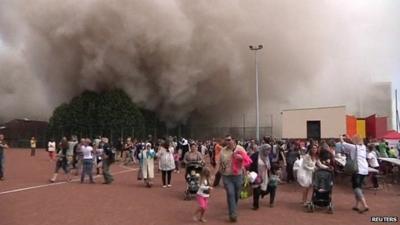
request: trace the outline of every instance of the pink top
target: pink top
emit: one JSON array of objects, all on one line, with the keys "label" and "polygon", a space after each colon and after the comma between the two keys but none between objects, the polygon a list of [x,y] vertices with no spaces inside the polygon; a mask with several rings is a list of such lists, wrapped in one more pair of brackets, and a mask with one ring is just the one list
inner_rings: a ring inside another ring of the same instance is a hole
[{"label": "pink top", "polygon": [[239,175],[242,171],[243,168],[248,168],[252,162],[251,158],[250,158],[244,150],[236,150],[233,155],[232,170],[233,175]]}]

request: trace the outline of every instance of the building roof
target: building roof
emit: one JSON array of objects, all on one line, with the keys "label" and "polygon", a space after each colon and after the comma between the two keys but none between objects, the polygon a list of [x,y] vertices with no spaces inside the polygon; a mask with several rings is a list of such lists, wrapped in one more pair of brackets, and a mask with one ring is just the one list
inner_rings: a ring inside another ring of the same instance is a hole
[{"label": "building roof", "polygon": [[307,108],[292,109],[288,109],[282,110],[282,112],[289,111],[293,111],[308,110],[324,109],[340,108],[345,108],[347,107],[343,105],[341,106],[329,106],[323,107]]}]

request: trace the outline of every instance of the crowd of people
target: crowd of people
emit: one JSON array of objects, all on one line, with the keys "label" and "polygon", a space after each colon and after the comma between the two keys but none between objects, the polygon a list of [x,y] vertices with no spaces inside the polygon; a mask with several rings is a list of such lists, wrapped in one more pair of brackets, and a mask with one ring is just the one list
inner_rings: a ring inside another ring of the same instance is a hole
[{"label": "crowd of people", "polygon": [[[321,170],[330,171],[334,176],[352,162],[352,186],[355,198],[353,210],[363,214],[370,210],[363,192],[364,179],[370,175],[374,189],[379,186],[375,173],[369,173],[369,167],[380,171],[379,157],[399,157],[400,141],[396,148],[389,148],[387,143],[381,142],[366,142],[356,135],[351,139],[341,136],[335,140],[309,141],[291,140],[276,140],[270,137],[264,137],[259,143],[255,140],[247,140],[242,142],[228,135],[223,138],[202,141],[188,140],[184,138],[169,137],[164,139],[153,140],[151,136],[145,140],[139,140],[129,137],[124,140],[120,139],[112,144],[107,137],[83,138],[79,141],[75,135],[68,140],[65,136],[57,144],[54,139],[49,140],[47,147],[49,158],[55,165],[55,171],[49,182],[56,182],[60,168],[67,174],[67,181],[71,181],[72,175],[80,175],[80,182],[84,183],[87,176],[90,184],[96,184],[92,174],[103,174],[104,184],[111,184],[114,179],[110,172],[110,166],[115,162],[119,162],[123,165],[137,164],[139,168],[137,179],[143,181],[145,186],[149,188],[153,187],[155,174],[161,172],[161,183],[163,188],[172,188],[172,177],[174,173],[179,174],[181,169],[192,163],[202,164],[196,195],[198,206],[193,217],[196,221],[206,222],[205,215],[208,205],[211,190],[220,185],[221,179],[226,192],[229,219],[232,223],[237,221],[237,204],[242,195],[245,185],[250,185],[253,201],[252,209],[258,210],[260,206],[260,200],[269,194],[269,206],[274,208],[279,184],[297,182],[302,188],[301,202],[306,207],[311,205],[313,200],[309,192],[330,193],[329,185],[320,185],[315,180],[316,171]],[[3,180],[4,149],[8,147],[4,140],[4,135],[0,135],[0,179]],[[33,136],[31,140],[31,156],[35,156],[36,150],[36,141]],[[346,165],[338,164],[336,158],[347,156]],[[183,177],[187,178],[191,176],[186,169]],[[383,168],[385,173],[391,168]],[[328,212],[332,212],[330,207]]]}]

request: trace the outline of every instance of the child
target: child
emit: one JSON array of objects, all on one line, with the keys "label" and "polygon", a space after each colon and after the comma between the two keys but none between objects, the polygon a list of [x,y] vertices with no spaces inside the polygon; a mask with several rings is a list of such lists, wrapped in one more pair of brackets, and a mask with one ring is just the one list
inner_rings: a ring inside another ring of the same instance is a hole
[{"label": "child", "polygon": [[270,207],[272,208],[274,207],[274,203],[276,192],[277,186],[279,182],[281,182],[280,177],[279,179],[281,170],[279,167],[275,166],[272,166],[270,172],[271,172],[266,192],[262,193],[262,198],[266,195],[270,194]]},{"label": "child", "polygon": [[[199,208],[195,211],[193,219],[196,221],[200,221],[204,223],[207,221],[204,217],[204,215],[208,205],[208,201],[210,193],[211,188],[209,180],[210,180],[210,171],[208,168],[204,167],[201,173],[200,182],[200,186],[196,196],[198,204],[199,204]],[[199,218],[198,214],[200,214]]]}]

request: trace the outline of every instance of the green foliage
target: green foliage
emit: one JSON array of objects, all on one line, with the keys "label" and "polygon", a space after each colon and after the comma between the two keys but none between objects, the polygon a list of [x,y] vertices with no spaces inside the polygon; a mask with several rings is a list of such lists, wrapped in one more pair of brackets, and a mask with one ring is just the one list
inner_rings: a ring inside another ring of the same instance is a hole
[{"label": "green foliage", "polygon": [[72,99],[68,104],[64,103],[55,109],[49,123],[49,137],[58,138],[62,136],[69,136],[74,134],[83,137],[92,137],[102,135],[113,138],[130,136],[143,137],[149,134],[153,134],[156,129],[160,126],[166,126],[160,122],[154,112],[149,111],[138,108],[131,100],[127,94],[121,90],[113,90],[106,92],[99,93],[87,91]]}]

